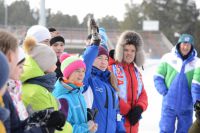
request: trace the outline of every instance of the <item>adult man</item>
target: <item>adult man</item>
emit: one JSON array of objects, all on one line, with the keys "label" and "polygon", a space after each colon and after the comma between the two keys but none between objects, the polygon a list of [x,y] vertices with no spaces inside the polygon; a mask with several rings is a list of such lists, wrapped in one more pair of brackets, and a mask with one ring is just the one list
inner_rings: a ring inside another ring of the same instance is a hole
[{"label": "adult man", "polygon": [[57,60],[58,58],[56,65],[57,67],[55,71],[56,73],[56,77],[58,78],[63,76],[63,75],[60,69],[61,64],[59,60],[60,55],[64,52],[65,39],[61,36],[56,36],[52,38],[51,37],[50,44],[51,48],[54,50],[57,56]]},{"label": "adult man", "polygon": [[160,65],[159,65],[156,73],[154,76],[154,80],[155,86],[158,92],[162,95],[163,95],[163,99],[161,116],[160,125],[160,132],[163,133],[173,133],[175,130],[175,125],[176,119],[178,122],[177,127],[177,131],[175,132],[187,133],[189,128],[190,127],[192,123],[193,109],[193,105],[191,91],[191,85],[196,64],[198,61],[196,50],[194,48],[194,40],[192,35],[186,34],[182,34],[179,38],[178,42],[177,43],[170,53],[165,54],[162,58]]},{"label": "adult man", "polygon": [[111,66],[110,67],[116,76],[117,77],[118,85],[119,89],[120,89],[119,93],[120,101],[119,99],[120,112],[125,118],[125,124],[126,132],[129,133],[136,133],[138,132],[139,122],[138,122],[141,117],[142,112],[146,110],[148,105],[147,96],[142,80],[141,75],[138,70],[137,66],[142,66],[144,59],[143,43],[142,38],[139,34],[133,31],[126,31],[121,34],[116,46],[115,53],[114,61],[109,61]]}]

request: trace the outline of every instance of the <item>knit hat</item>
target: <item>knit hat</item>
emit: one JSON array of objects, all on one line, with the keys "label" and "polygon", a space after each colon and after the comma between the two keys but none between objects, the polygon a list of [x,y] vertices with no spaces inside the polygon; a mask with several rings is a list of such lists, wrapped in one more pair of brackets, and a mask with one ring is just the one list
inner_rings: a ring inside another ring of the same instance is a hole
[{"label": "knit hat", "polygon": [[106,50],[103,46],[99,46],[98,51],[98,56],[103,55],[107,55],[105,56],[109,57],[109,52],[108,54],[107,48]]},{"label": "knit hat", "polygon": [[17,48],[19,49],[18,62],[19,65],[25,58],[25,54],[24,51],[21,47]]},{"label": "knit hat", "polygon": [[86,69],[86,66],[82,59],[80,57],[72,55],[66,53],[62,53],[60,57],[61,65],[61,70],[63,74],[64,77],[67,78],[76,70],[80,68],[82,68]]},{"label": "knit hat", "polygon": [[65,45],[65,39],[61,36],[56,36],[52,38],[51,38],[50,42],[50,46],[52,46],[54,43],[59,42],[63,42]]},{"label": "knit hat", "polygon": [[44,44],[38,43],[36,43],[35,39],[31,37],[27,37],[24,41],[24,49],[27,54],[33,58],[41,69],[45,72],[49,69],[54,65],[55,65],[57,61],[57,57],[55,53],[51,48],[51,47],[48,46]]},{"label": "knit hat", "polygon": [[0,67],[1,65],[0,74],[0,90],[2,88],[8,79],[9,73],[9,67],[7,59],[4,54],[0,51]]},{"label": "knit hat", "polygon": [[194,45],[194,39],[192,35],[188,34],[182,34],[179,38],[178,43],[177,41],[177,45],[181,43],[188,43],[192,45],[193,47]]},{"label": "knit hat", "polygon": [[38,43],[43,41],[47,39],[50,39],[51,37],[51,35],[49,31],[46,27],[39,25],[35,25],[31,27],[30,27],[27,32],[27,36],[26,34],[27,37],[30,36],[34,37]]}]

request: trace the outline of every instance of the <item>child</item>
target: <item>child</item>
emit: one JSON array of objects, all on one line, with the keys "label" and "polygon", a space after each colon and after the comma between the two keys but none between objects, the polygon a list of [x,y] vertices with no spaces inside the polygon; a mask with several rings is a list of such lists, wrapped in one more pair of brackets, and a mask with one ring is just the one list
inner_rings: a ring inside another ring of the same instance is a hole
[{"label": "child", "polygon": [[82,81],[83,81],[85,74],[85,68],[86,70],[85,64],[81,59],[76,56],[71,56],[67,53],[63,53],[60,58],[61,62],[61,70],[63,74],[63,78],[61,78],[56,82],[54,92],[53,90],[53,95],[59,99],[63,99],[64,101],[65,102],[61,103],[61,107],[68,103],[69,105],[69,109],[67,119],[71,124],[73,127],[73,132],[76,133],[83,133],[90,132],[94,133],[97,129],[97,124],[96,124],[92,121],[88,122],[87,117],[87,113],[86,104],[83,95],[82,96],[83,86]]},{"label": "child", "polygon": [[17,65],[14,69],[15,71],[16,72],[12,74],[11,77],[8,81],[8,86],[7,88],[12,99],[15,107],[19,116],[20,120],[25,120],[28,116],[28,114],[25,107],[23,102],[21,98],[21,82],[19,81],[20,75],[21,75],[23,71],[23,67],[25,59],[25,54],[22,48],[20,46],[19,49],[19,57]]},{"label": "child", "polygon": [[[24,47],[25,51],[27,54],[26,59],[24,65],[24,71],[22,75],[21,74],[22,86],[22,99],[26,107],[30,105],[33,110],[34,111],[38,111],[50,108],[52,108],[57,111],[59,108],[59,103],[56,99],[51,93],[54,88],[54,86],[56,79],[56,75],[54,72],[56,65],[57,58],[55,52],[48,46],[44,44],[38,43],[37,44],[35,39],[31,37],[27,37],[24,41]],[[65,124],[65,120],[64,113],[61,118],[60,112],[56,114],[58,115],[53,117],[57,120],[55,120],[50,123],[51,127],[51,131],[54,129],[60,130],[60,129],[63,125],[63,120]],[[66,123],[65,128],[62,132],[66,132],[66,130],[71,133],[71,125],[68,123]]]}]

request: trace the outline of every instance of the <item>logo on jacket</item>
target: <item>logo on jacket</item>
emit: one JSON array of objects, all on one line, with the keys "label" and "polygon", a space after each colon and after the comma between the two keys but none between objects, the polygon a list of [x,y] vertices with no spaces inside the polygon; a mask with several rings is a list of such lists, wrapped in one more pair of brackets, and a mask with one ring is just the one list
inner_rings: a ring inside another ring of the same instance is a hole
[{"label": "logo on jacket", "polygon": [[190,37],[185,37],[184,40],[185,42],[189,42],[190,41]]},{"label": "logo on jacket", "polygon": [[98,87],[97,86],[95,90],[101,93],[103,92],[103,89]]}]

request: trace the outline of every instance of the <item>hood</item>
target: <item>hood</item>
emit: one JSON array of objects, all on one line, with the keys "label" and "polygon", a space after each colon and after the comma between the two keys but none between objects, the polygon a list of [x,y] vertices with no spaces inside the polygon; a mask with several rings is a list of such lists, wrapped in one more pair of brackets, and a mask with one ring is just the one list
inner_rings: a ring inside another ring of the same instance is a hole
[{"label": "hood", "polygon": [[133,44],[136,46],[136,55],[134,60],[134,64],[135,64],[139,67],[140,67],[144,64],[145,58],[145,53],[143,49],[143,40],[141,36],[141,35],[134,31],[126,31],[122,33],[119,38],[115,49],[115,53],[114,57],[116,61],[122,63],[123,57],[123,48],[127,41],[127,39],[131,39],[134,38],[137,42],[137,44]]},{"label": "hood", "polygon": [[[176,45],[172,48],[171,53],[177,54],[175,55],[180,56],[180,53],[178,52],[177,45]],[[192,51],[190,54],[190,56],[197,57],[198,54],[196,50],[195,49],[194,47]]]},{"label": "hood", "polygon": [[29,79],[45,75],[45,74],[40,68],[37,64],[32,58],[33,57],[27,56],[26,57],[25,62],[23,67],[24,71],[21,76],[20,79],[23,83],[24,82]]}]

